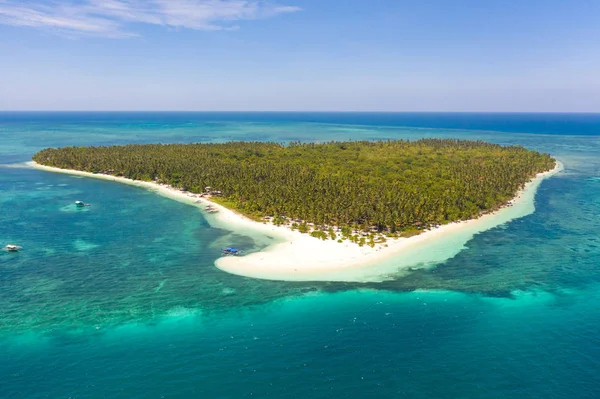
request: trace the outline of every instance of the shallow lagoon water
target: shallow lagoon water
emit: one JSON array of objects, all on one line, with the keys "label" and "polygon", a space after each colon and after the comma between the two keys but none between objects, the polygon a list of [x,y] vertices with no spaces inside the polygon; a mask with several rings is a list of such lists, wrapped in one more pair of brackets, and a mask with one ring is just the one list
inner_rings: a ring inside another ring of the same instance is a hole
[{"label": "shallow lagoon water", "polygon": [[[0,243],[15,242],[24,247],[20,254],[0,252],[0,396],[10,398],[82,397],[87,398],[161,398],[314,397],[503,398],[507,397],[592,398],[600,396],[600,311],[600,237],[600,138],[600,117],[586,117],[584,126],[578,119],[552,125],[542,119],[519,123],[515,116],[495,115],[498,130],[509,125],[512,133],[493,131],[493,119],[472,118],[471,126],[448,130],[465,121],[418,117],[414,128],[401,116],[383,118],[347,115],[157,114],[0,114]],[[556,155],[567,168],[562,174],[543,182],[536,196],[536,213],[477,235],[456,256],[432,268],[403,273],[384,283],[292,283],[255,280],[226,274],[212,266],[220,248],[230,243],[255,251],[265,245],[265,239],[211,228],[199,210],[134,187],[16,167],[45,146],[90,145],[136,142],[175,142],[245,140],[328,140],[420,137],[458,137],[522,145]],[[93,205],[79,210],[71,205],[78,198]]]}]

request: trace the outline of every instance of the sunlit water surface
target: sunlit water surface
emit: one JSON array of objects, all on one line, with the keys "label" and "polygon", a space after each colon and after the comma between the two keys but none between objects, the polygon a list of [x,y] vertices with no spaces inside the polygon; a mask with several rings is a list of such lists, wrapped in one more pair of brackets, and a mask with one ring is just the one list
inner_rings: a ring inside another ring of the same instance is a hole
[{"label": "sunlit water surface", "polygon": [[[0,246],[14,242],[24,247],[20,253],[0,252],[0,398],[236,398],[240,397],[379,398],[600,398],[600,137],[600,116],[589,115],[275,114],[0,114]],[[433,268],[400,274],[386,283],[295,283],[254,280],[223,273],[213,266],[221,247],[234,244],[250,251],[261,249],[269,239],[211,228],[199,210],[134,187],[18,167],[40,148],[51,146],[171,142],[222,142],[231,140],[316,141],[425,137],[452,137],[521,145],[554,155],[565,164],[565,172],[543,182],[536,196],[536,213],[475,236],[457,256]],[[72,204],[78,198],[94,205],[80,210]]]}]

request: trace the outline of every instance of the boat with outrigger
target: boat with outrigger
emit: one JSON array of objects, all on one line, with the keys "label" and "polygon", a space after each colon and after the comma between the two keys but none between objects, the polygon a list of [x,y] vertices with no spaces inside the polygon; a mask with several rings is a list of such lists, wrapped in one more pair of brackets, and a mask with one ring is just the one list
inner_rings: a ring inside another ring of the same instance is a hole
[{"label": "boat with outrigger", "polygon": [[22,247],[17,245],[9,244],[3,248],[3,249],[9,252],[15,252],[19,251]]},{"label": "boat with outrigger", "polygon": [[242,251],[235,248],[228,247],[221,250],[223,255],[228,256],[240,256],[242,255]]},{"label": "boat with outrigger", "polygon": [[220,212],[218,210],[218,209],[211,205],[207,205],[205,208],[205,211],[208,213],[212,214]]}]

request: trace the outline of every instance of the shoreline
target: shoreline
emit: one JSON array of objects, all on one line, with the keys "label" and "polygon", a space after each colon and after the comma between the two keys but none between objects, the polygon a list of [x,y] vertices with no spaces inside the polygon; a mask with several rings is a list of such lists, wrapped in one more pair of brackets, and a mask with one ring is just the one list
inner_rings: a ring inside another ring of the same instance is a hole
[{"label": "shoreline", "polygon": [[122,177],[45,166],[32,161],[28,165],[41,170],[119,182],[147,189],[163,196],[204,209],[208,204],[219,213],[204,213],[210,225],[239,233],[248,231],[276,237],[279,242],[268,246],[259,252],[240,257],[223,257],[216,260],[215,266],[223,271],[242,276],[269,280],[306,281],[382,282],[412,269],[430,267],[455,256],[474,235],[535,212],[534,197],[541,182],[563,170],[563,165],[558,160],[553,170],[537,174],[505,207],[471,220],[450,223],[426,231],[418,235],[406,238],[388,239],[385,244],[379,244],[372,248],[345,241],[341,243],[331,240],[324,241],[285,227],[257,222],[196,194],[181,191],[163,184],[133,180]]}]

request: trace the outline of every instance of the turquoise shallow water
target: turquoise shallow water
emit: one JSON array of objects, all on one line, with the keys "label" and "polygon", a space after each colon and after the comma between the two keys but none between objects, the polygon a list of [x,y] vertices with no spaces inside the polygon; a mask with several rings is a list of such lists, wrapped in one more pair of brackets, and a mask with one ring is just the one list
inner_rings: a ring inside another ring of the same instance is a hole
[{"label": "turquoise shallow water", "polygon": [[[600,237],[600,115],[506,115],[222,114],[0,114],[0,244],[15,242],[25,247],[19,254],[0,253],[0,398],[135,398],[340,397],[475,398],[600,398]],[[246,140],[324,140],[328,139],[455,137],[522,145],[556,155],[565,164],[566,172],[541,184],[534,214],[475,236],[457,256],[429,270],[419,270],[384,283],[373,284],[269,282],[227,275],[213,267],[219,248],[231,243],[256,251],[265,243],[254,237],[211,228],[197,209],[130,186],[16,167],[45,146],[96,145],[136,142],[176,142]],[[91,208],[77,209],[71,205],[76,198],[93,203]]]}]

